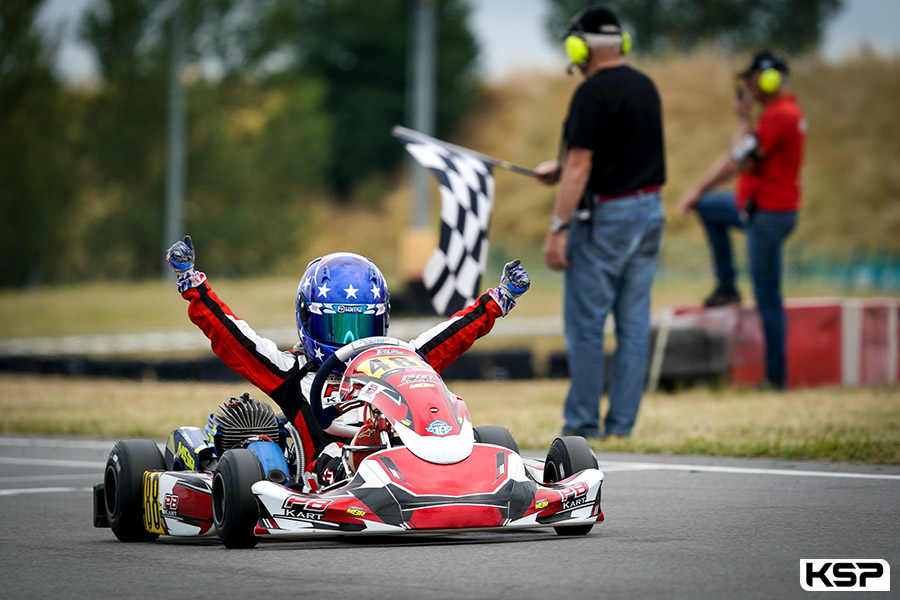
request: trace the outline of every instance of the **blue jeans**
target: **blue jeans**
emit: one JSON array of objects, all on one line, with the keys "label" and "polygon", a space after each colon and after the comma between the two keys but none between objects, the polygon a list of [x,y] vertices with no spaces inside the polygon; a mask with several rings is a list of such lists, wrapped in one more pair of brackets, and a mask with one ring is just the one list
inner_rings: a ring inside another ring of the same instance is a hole
[{"label": "blue jeans", "polygon": [[719,285],[725,287],[735,287],[735,271],[729,228],[745,229],[747,236],[747,253],[754,294],[761,317],[766,347],[765,357],[766,377],[770,383],[778,387],[784,387],[786,380],[786,328],[781,287],[783,264],[783,243],[796,226],[797,212],[784,212],[756,211],[746,224],[742,221],[737,209],[734,193],[730,191],[718,191],[704,194],[697,203],[696,208],[707,233],[710,244],[715,273]]},{"label": "blue jeans", "polygon": [[656,193],[627,197],[596,204],[589,220],[574,222],[568,237],[567,256],[570,265],[565,274],[564,295],[564,318],[569,370],[571,382],[564,406],[564,434],[599,436],[600,403],[605,381],[604,329],[607,316],[612,310],[615,320],[616,347],[609,386],[610,407],[604,421],[606,434],[629,435],[636,419],[645,383],[650,334],[650,291],[655,272],[665,218],[662,210],[660,194]]}]

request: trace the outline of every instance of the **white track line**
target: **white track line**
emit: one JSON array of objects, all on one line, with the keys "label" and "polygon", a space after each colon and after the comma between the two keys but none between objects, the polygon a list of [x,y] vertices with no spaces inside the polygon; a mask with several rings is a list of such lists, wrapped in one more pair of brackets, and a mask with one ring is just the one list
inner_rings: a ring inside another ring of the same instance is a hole
[{"label": "white track line", "polygon": [[55,487],[47,487],[43,488],[24,488],[0,490],[0,496],[10,496],[26,494],[47,493],[67,493],[76,492],[81,493],[88,492],[92,492],[92,488]]},{"label": "white track line", "polygon": [[21,447],[46,447],[51,448],[55,447],[72,448],[105,449],[111,449],[116,441],[88,440],[66,439],[58,439],[51,437],[36,438],[18,437],[8,437],[0,436],[0,446]]},{"label": "white track line", "polygon": [[102,479],[102,474],[93,473],[86,473],[67,475],[54,475],[50,476],[42,475],[16,476],[0,477],[0,483],[33,481],[46,482],[51,478],[55,483],[64,480],[81,480],[91,478],[98,481]]},{"label": "white track line", "polygon": [[23,465],[33,465],[78,468],[92,468],[103,469],[106,463],[98,461],[63,460],[59,459],[38,459],[14,457],[0,457],[0,464]]},{"label": "white track line", "polygon": [[819,471],[722,466],[704,465],[676,464],[614,461],[602,461],[600,467],[604,472],[625,471],[637,471],[662,470],[696,472],[728,473],[733,474],[778,476],[808,477],[847,478],[886,480],[900,481],[900,474],[883,474]]}]

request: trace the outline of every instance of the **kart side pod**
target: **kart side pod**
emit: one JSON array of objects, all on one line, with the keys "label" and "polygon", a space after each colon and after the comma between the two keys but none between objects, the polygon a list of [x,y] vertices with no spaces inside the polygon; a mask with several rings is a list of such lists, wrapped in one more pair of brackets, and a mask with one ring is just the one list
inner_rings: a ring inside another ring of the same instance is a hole
[{"label": "kart side pod", "polygon": [[[96,484],[93,489],[93,523],[95,527],[110,527],[121,541],[149,541],[160,535],[188,537],[208,536],[217,534],[212,512],[213,473],[207,472],[164,470],[163,459],[153,441],[146,440],[127,440],[116,445],[110,455],[103,483]],[[289,470],[285,457],[276,443],[263,441],[249,443],[248,448],[257,459],[266,480],[280,484],[287,483]]]},{"label": "kart side pod", "polygon": [[[166,535],[192,537],[216,534],[212,519],[211,506],[212,474],[171,471],[146,471],[142,475],[140,504],[136,502],[134,518],[140,519],[143,531],[151,536]],[[113,505],[121,503],[123,499],[108,498],[105,482],[93,485],[93,509],[94,527],[111,527],[108,515],[118,510],[108,505],[108,501]]]}]

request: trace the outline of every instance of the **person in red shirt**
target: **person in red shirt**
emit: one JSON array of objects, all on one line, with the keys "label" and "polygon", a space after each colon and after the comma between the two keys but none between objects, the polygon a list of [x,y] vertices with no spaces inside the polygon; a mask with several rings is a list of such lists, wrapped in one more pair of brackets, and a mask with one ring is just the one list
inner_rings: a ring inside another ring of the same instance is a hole
[{"label": "person in red shirt", "polygon": [[[740,302],[729,231],[733,227],[747,232],[749,268],[755,296],[762,320],[766,345],[766,379],[761,385],[782,390],[786,381],[785,337],[786,333],[781,287],[783,243],[796,226],[801,197],[799,178],[807,126],[803,113],[788,86],[789,69],[785,57],[773,52],[762,52],[754,56],[748,68],[739,75],[739,84],[734,102],[737,123],[730,150],[718,158],[700,180],[681,195],[677,211],[683,216],[695,208],[709,238],[717,283],[716,287],[703,303],[707,308]],[[738,175],[735,192],[714,189]],[[760,105],[761,111],[754,125],[752,115],[754,105]]]}]

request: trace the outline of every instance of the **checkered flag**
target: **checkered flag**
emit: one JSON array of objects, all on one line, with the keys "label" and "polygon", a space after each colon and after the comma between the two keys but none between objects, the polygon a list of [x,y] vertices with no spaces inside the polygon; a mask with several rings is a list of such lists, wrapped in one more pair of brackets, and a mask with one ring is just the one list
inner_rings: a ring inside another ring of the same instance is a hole
[{"label": "checkered flag", "polygon": [[408,152],[424,167],[431,171],[439,183],[441,198],[441,229],[439,246],[432,254],[423,272],[423,282],[437,313],[449,316],[473,302],[480,293],[480,281],[486,267],[488,248],[487,234],[493,205],[494,185],[493,164],[483,156],[412,131],[396,127],[393,134],[404,141]]}]

